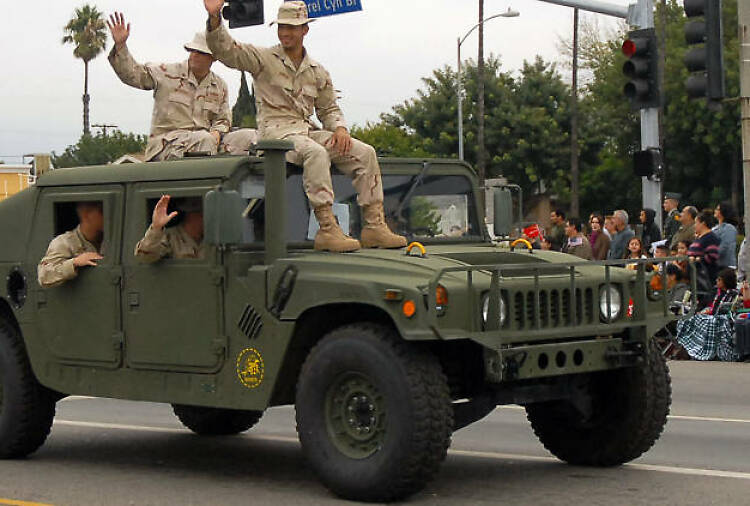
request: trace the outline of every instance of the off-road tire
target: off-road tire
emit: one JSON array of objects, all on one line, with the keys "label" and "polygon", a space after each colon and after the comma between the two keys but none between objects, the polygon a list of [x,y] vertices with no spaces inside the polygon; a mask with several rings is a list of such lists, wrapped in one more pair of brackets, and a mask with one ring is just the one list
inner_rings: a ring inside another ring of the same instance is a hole
[{"label": "off-road tire", "polygon": [[184,426],[197,434],[210,436],[233,435],[247,431],[257,423],[263,415],[263,411],[240,410],[202,407],[185,405],[172,404],[173,412]]},{"label": "off-road tire", "polygon": [[[403,341],[388,327],[371,323],[363,323],[343,326],[330,332],[312,349],[303,366],[298,380],[296,396],[296,414],[297,428],[304,455],[323,483],[337,495],[352,500],[386,502],[401,499],[420,490],[432,479],[446,455],[452,432],[453,416],[447,380],[436,358],[431,354]],[[356,406],[356,416],[337,417],[335,413],[346,413]],[[361,424],[353,420],[363,413]],[[360,436],[357,431],[369,429]]]},{"label": "off-road tire", "polygon": [[660,436],[667,421],[671,400],[671,385],[669,373],[665,360],[654,343],[649,341],[645,362],[640,366],[593,374],[587,385],[592,397],[592,414],[587,421],[568,402],[558,401],[534,404],[526,406],[527,416],[536,435],[547,450],[562,460],[574,465],[597,466],[616,466],[633,460],[648,450]]},{"label": "off-road tire", "polygon": [[0,317],[0,458],[7,459],[24,457],[36,451],[45,441],[50,432],[55,413],[55,398],[53,393],[38,383],[32,371],[23,341],[15,327]]}]

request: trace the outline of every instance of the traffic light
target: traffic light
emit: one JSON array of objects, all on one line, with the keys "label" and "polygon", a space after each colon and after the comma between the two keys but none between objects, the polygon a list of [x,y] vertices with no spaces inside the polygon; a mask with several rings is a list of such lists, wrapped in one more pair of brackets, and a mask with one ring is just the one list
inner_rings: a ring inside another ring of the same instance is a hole
[{"label": "traffic light", "polygon": [[690,76],[685,84],[689,98],[706,98],[710,101],[717,101],[725,97],[725,84],[723,64],[723,51],[722,4],[721,0],[684,0],[685,13],[688,18],[704,17],[704,20],[693,21],[685,25],[684,33],[686,41],[689,46],[702,45],[688,50],[685,55],[684,62],[689,72],[696,73]]},{"label": "traffic light", "polygon": [[622,50],[627,59],[623,66],[623,73],[629,79],[624,88],[624,94],[630,99],[632,108],[636,110],[660,106],[660,95],[658,73],[658,52],[655,29],[646,29],[631,31],[622,46]]},{"label": "traffic light", "polygon": [[229,21],[229,27],[234,28],[264,24],[264,11],[263,0],[228,0],[227,5],[223,7],[222,12],[223,17]]}]

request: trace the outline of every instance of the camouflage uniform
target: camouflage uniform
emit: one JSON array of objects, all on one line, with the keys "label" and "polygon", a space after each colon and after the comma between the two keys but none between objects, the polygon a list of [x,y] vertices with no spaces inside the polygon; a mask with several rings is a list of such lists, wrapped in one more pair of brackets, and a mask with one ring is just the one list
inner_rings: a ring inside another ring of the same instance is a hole
[{"label": "camouflage uniform", "polygon": [[[337,127],[347,127],[343,114],[336,102],[337,96],[328,72],[306,54],[298,69],[280,45],[266,48],[235,42],[223,24],[218,29],[206,32],[208,45],[215,57],[229,67],[247,71],[253,75],[256,96],[259,136],[263,139],[286,139],[294,142],[295,150],[287,154],[288,161],[304,167],[304,187],[312,207],[317,207],[333,203],[334,197],[330,172],[331,161],[340,171],[353,177],[353,185],[358,193],[358,203],[363,206],[383,201],[383,194],[380,169],[374,148],[353,138],[351,152],[345,156],[324,146]],[[325,130],[320,130],[309,117],[316,113]]]},{"label": "camouflage uniform", "polygon": [[38,264],[38,281],[41,286],[47,288],[57,286],[77,276],[77,269],[73,262],[74,258],[84,253],[102,253],[99,249],[86,239],[80,230],[80,226],[54,238],[50,243],[45,255]]},{"label": "camouflage uniform", "polygon": [[222,146],[224,151],[235,154],[246,151],[250,144],[257,142],[257,135],[254,130],[243,129],[230,133],[231,120],[226,83],[212,71],[199,83],[189,70],[187,61],[168,64],[138,64],[125,46],[119,51],[114,47],[107,58],[121,81],[130,86],[145,90],[154,90],[154,103],[150,136],[145,155],[146,161],[161,160],[183,157],[185,152],[203,151],[217,154],[217,143],[211,132],[217,132],[224,136]]},{"label": "camouflage uniform", "polygon": [[190,258],[195,259],[203,259],[205,256],[205,248],[203,243],[198,243],[187,233],[182,225],[163,229],[158,231],[149,226],[144,236],[136,245],[134,253],[138,260],[144,263],[153,263],[165,257],[180,259]]}]

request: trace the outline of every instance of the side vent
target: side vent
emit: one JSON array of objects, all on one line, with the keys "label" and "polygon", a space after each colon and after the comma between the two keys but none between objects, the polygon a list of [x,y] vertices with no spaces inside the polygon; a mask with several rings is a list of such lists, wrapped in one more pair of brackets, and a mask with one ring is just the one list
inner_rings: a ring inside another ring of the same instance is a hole
[{"label": "side vent", "polygon": [[251,340],[257,338],[262,330],[263,324],[260,316],[251,305],[247,305],[244,310],[238,322],[238,327],[247,338]]}]

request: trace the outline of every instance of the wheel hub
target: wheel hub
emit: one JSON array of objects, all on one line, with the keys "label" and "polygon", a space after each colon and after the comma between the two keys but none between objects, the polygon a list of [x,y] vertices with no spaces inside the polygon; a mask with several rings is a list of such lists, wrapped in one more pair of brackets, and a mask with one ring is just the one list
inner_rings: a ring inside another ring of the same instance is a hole
[{"label": "wheel hub", "polygon": [[347,456],[357,459],[364,459],[375,453],[380,447],[384,438],[385,406],[384,399],[370,379],[358,373],[346,373],[340,377],[330,386],[326,396],[325,416],[328,432],[332,442],[337,449]]}]

